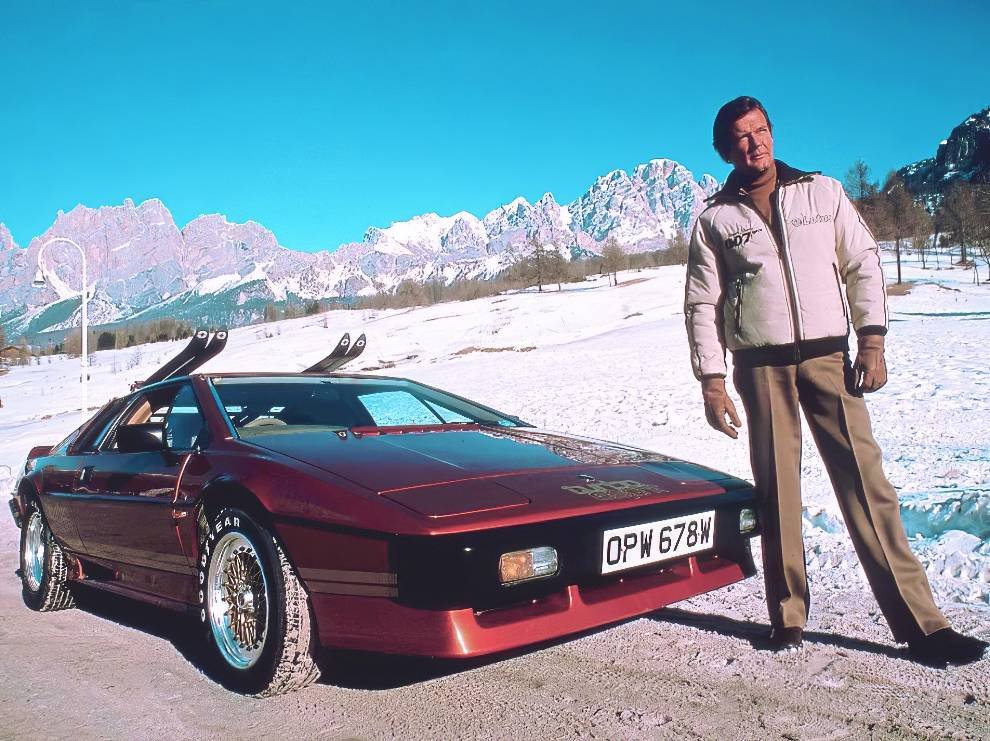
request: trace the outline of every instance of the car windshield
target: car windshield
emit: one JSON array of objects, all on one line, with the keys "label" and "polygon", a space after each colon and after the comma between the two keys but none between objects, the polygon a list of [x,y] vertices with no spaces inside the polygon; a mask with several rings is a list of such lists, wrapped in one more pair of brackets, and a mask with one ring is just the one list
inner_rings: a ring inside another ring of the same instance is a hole
[{"label": "car windshield", "polygon": [[246,436],[288,427],[303,427],[336,430],[369,427],[437,425],[464,423],[506,427],[525,426],[520,420],[447,393],[408,380],[311,377],[300,376],[263,377],[219,377],[211,379],[221,405],[238,434]]}]

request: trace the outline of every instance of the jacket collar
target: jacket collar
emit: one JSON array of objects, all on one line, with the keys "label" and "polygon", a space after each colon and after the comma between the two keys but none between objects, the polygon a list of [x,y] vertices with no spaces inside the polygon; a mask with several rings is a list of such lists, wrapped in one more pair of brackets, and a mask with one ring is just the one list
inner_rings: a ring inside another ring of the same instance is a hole
[{"label": "jacket collar", "polygon": [[[738,201],[748,195],[735,169],[734,169],[728,177],[723,187],[705,202],[709,204]],[[820,171],[804,171],[794,168],[779,160],[775,160],[777,175],[777,184],[778,188],[811,178],[814,175],[821,174]]]}]

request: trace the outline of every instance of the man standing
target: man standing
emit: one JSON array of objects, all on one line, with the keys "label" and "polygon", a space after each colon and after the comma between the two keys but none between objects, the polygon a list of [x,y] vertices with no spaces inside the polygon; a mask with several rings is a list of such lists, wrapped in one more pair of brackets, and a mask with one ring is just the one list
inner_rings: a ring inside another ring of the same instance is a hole
[{"label": "man standing", "polygon": [[[908,643],[913,657],[932,664],[967,663],[981,659],[988,643],[955,633],[935,605],[925,573],[910,550],[900,518],[897,494],[883,475],[881,453],[873,437],[863,395],[885,385],[884,337],[887,331],[886,294],[877,243],[837,181],[816,173],[802,172],[774,159],[772,126],[764,107],[754,98],[740,97],[721,107],[714,122],[714,147],[734,171],[697,220],[690,244],[685,309],[693,369],[701,384],[707,420],[712,427],[735,439],[741,423],[725,385],[725,349],[733,351],[734,384],[747,414],[753,475],[760,495],[764,574],[771,627],[770,645],[776,650],[799,648],[810,605],[803,547],[800,484],[801,433],[799,407],[803,411],[834,488],[852,540],[873,591],[897,641]],[[849,322],[856,332],[858,349],[854,363],[848,361]]]}]

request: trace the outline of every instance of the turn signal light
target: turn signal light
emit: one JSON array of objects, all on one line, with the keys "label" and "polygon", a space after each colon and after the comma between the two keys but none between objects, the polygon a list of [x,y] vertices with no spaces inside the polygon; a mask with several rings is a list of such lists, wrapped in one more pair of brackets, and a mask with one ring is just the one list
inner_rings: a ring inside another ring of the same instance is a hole
[{"label": "turn signal light", "polygon": [[554,576],[558,570],[558,558],[556,550],[552,547],[537,547],[502,554],[499,561],[500,580],[503,585],[508,585],[539,578]]},{"label": "turn signal light", "polygon": [[755,510],[751,508],[744,508],[740,510],[739,527],[739,532],[742,534],[746,534],[755,531],[757,527],[757,518]]}]

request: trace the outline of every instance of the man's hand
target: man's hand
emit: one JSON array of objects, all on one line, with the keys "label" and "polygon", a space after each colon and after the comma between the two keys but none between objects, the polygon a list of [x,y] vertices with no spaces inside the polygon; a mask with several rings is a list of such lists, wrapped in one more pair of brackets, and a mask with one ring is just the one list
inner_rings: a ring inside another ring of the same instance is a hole
[{"label": "man's hand", "polygon": [[853,365],[856,375],[856,391],[866,393],[873,392],[883,387],[887,381],[887,371],[884,356],[884,337],[880,335],[866,335],[858,339],[858,352]]},{"label": "man's hand", "polygon": [[[724,378],[718,377],[702,379],[702,390],[705,406],[706,418],[711,427],[734,439],[738,438],[738,432],[733,427],[737,428],[741,427],[741,422],[737,414],[735,407],[726,390]],[[726,421],[727,416],[732,428]]]}]

